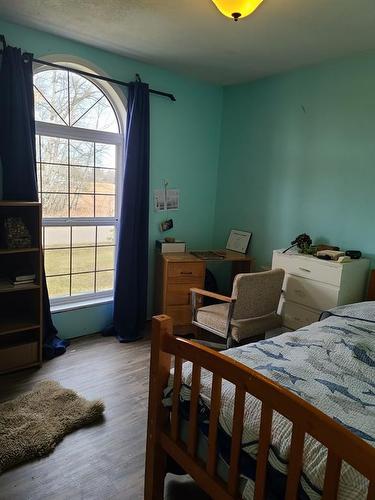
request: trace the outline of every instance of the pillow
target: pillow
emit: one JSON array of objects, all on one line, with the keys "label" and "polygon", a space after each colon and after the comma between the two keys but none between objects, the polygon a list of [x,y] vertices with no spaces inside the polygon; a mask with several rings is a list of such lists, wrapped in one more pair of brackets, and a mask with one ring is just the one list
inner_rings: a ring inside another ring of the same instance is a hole
[{"label": "pillow", "polygon": [[325,319],[331,316],[335,316],[353,319],[357,319],[375,323],[375,301],[369,301],[363,302],[339,306],[334,308],[327,311],[323,311],[320,317],[320,321]]}]

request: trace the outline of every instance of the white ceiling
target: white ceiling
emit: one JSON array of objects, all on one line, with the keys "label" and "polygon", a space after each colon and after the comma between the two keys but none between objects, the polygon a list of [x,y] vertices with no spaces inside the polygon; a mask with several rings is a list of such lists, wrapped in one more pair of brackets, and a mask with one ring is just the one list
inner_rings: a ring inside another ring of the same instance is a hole
[{"label": "white ceiling", "polygon": [[237,83],[334,58],[375,48],[375,0],[266,0],[253,15],[236,23],[222,16],[210,0],[0,0],[0,15],[5,19],[80,41],[146,62],[212,82],[222,84]]}]

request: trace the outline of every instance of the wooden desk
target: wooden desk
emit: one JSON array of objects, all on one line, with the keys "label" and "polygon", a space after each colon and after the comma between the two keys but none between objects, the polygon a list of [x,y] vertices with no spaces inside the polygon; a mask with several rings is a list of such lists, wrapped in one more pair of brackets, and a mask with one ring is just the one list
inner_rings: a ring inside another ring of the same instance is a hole
[{"label": "wooden desk", "polygon": [[154,310],[155,314],[166,314],[172,318],[174,326],[178,327],[179,332],[191,326],[192,314],[191,306],[190,289],[194,287],[200,288],[204,288],[206,264],[210,262],[221,263],[228,262],[232,264],[232,281],[236,274],[250,272],[252,263],[251,257],[231,251],[222,251],[225,255],[224,259],[205,260],[201,259],[189,253],[172,253],[156,254],[155,278],[155,299]]}]

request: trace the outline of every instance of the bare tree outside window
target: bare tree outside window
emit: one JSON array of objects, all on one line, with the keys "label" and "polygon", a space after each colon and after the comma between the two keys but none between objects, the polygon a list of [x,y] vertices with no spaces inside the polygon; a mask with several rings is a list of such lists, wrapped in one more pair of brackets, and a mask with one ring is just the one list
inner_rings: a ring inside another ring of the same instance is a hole
[{"label": "bare tree outside window", "polygon": [[101,89],[88,79],[74,73],[62,70],[45,70],[34,75],[34,92],[35,102],[38,190],[42,204],[43,218],[43,240],[47,281],[51,299],[110,293],[113,287],[116,231],[117,163],[122,140],[116,114],[108,98]]}]

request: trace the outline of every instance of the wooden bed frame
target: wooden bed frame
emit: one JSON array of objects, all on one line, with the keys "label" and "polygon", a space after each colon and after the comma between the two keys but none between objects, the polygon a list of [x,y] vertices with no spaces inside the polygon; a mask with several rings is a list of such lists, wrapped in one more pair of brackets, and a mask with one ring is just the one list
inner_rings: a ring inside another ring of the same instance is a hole
[{"label": "wooden bed frame", "polygon": [[[304,439],[306,432],[327,447],[328,453],[323,495],[323,500],[334,500],[337,496],[342,460],[351,465],[369,480],[367,500],[375,500],[375,448],[371,446],[310,404],[261,374],[230,358],[199,344],[173,336],[171,319],[166,315],[153,317],[148,423],[145,480],[145,500],[163,500],[167,460],[168,455],[187,472],[207,494],[216,500],[226,500],[239,498],[239,460],[243,427],[243,418],[246,392],[252,394],[262,402],[259,448],[257,461],[254,499],[265,499],[268,451],[271,438],[273,410],[290,419],[293,425],[285,500],[296,500],[302,466]],[[235,384],[235,404],[228,481],[224,482],[216,475],[217,445],[217,433],[220,404],[222,378]],[[196,456],[198,429],[197,411],[200,386],[200,374],[202,367],[212,372],[211,406],[209,426],[207,463],[203,463]],[[188,439],[186,444],[179,439],[179,417],[178,408],[183,359],[193,363]],[[162,406],[163,389],[167,386],[173,356],[175,369],[172,408],[171,412]]]}]

